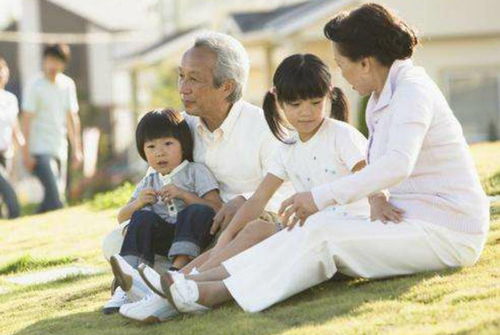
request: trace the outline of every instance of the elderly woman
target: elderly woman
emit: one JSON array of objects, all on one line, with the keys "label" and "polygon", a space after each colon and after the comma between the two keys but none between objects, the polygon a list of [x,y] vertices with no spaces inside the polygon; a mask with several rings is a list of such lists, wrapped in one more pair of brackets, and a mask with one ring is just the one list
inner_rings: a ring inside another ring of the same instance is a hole
[{"label": "elderly woman", "polygon": [[[337,271],[350,276],[379,278],[472,265],[477,261],[484,245],[489,222],[488,201],[481,187],[460,126],[439,89],[422,68],[414,66],[410,58],[418,41],[413,31],[384,7],[376,4],[366,4],[352,11],[335,16],[324,28],[325,36],[332,41],[335,58],[344,78],[362,95],[371,94],[365,113],[370,132],[367,157],[368,165],[360,172],[340,178],[332,183],[313,188],[311,192],[298,193],[283,203],[285,217],[298,216],[300,226],[290,231],[284,230],[212,269],[193,276],[167,275],[160,278],[146,268],[143,274],[157,293],[165,297],[170,307],[182,312],[201,312],[233,298],[247,312],[260,311],[295,294],[331,278]],[[405,213],[400,223],[339,218],[325,207],[335,204],[346,204],[380,191],[395,206]]]}]

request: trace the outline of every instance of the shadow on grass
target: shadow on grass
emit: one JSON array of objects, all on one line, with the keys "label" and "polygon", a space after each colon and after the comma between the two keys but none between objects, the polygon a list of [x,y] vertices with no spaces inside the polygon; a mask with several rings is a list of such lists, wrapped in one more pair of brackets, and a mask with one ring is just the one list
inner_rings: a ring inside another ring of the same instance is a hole
[{"label": "shadow on grass", "polygon": [[337,318],[357,315],[357,309],[365,303],[395,300],[423,280],[436,276],[447,276],[458,270],[448,270],[439,272],[433,272],[381,280],[370,280],[341,278],[337,277],[272,307],[263,312],[254,314],[245,313],[234,303],[227,304],[220,308],[203,315],[194,316],[186,315],[158,325],[146,326],[125,319],[118,315],[104,316],[98,311],[79,313],[39,321],[15,333],[15,335],[54,334],[70,334],[74,335],[87,334],[142,334],[146,331],[148,335],[163,334],[237,334],[265,335],[278,334],[292,328],[321,324]]}]

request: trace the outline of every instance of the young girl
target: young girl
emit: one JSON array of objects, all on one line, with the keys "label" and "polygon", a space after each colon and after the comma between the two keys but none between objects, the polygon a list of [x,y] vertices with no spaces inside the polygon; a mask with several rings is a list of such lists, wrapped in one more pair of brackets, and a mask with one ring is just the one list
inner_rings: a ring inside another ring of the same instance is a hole
[{"label": "young girl", "polygon": [[[274,135],[283,142],[268,173],[253,195],[238,212],[220,238],[215,248],[216,252],[232,241],[247,224],[257,219],[271,197],[284,182],[290,180],[297,193],[307,191],[315,186],[324,184],[361,169],[365,166],[366,140],[361,133],[347,123],[348,117],[348,106],[346,98],[341,89],[332,86],[330,73],[327,66],[317,56],[310,54],[297,54],[287,57],[278,67],[273,78],[274,87],[265,95],[263,107],[267,122]],[[334,211],[342,217],[368,217],[369,208],[366,198],[345,206],[331,206],[325,210]],[[285,211],[282,216],[282,223],[290,223],[289,229],[303,218],[295,217],[291,218]],[[287,137],[287,130],[293,130],[292,135]],[[303,213],[304,217],[309,213]]]},{"label": "young girl", "polygon": [[[136,132],[136,141],[138,152],[154,171],[146,175],[137,186],[129,202],[118,213],[119,223],[130,220],[120,253],[110,258],[114,273],[117,263],[135,268],[142,263],[153,265],[155,254],[169,256],[174,270],[180,268],[197,256],[211,242],[210,228],[215,213],[221,206],[217,182],[206,166],[192,162],[192,154],[193,144],[191,134],[187,124],[176,111],[165,109],[166,110],[148,112],[139,122]],[[105,314],[117,311],[122,304],[131,300],[142,298],[143,292],[131,290],[118,280],[121,288],[117,288],[112,298],[104,307]],[[123,292],[127,290],[128,296]]]},{"label": "young girl", "polygon": [[[197,285],[192,281],[201,282],[216,279],[211,271],[224,261],[275,233],[277,229],[267,229],[272,225],[257,219],[261,214],[270,198],[286,180],[290,180],[297,192],[304,192],[315,186],[325,184],[343,176],[351,174],[365,166],[366,139],[354,128],[345,122],[348,118],[348,110],[346,98],[339,88],[332,87],[330,73],[327,66],[316,56],[309,54],[296,54],[285,59],[278,67],[273,78],[274,87],[266,94],[263,107],[268,124],[274,135],[284,143],[276,154],[274,163],[256,191],[238,211],[228,226],[221,235],[208,260],[198,267],[199,274],[184,275],[168,273],[162,277],[146,266],[138,267],[141,276],[149,287],[160,296],[169,300],[157,300],[146,305],[140,302],[123,306],[119,313],[129,318],[141,321],[150,320],[153,315],[156,320],[164,320],[175,314],[172,305],[182,312],[200,312],[208,309],[197,303],[198,298]],[[342,206],[331,206],[323,209],[343,218],[367,218],[370,212],[366,198],[348,205]],[[301,213],[301,217],[291,217],[286,211],[282,217],[284,223],[290,221],[290,228],[298,222],[304,222],[309,213]],[[216,295],[210,306],[224,301],[225,295]],[[122,276],[132,276],[126,269],[119,269]],[[295,131],[291,137],[286,136],[287,128]],[[255,226],[259,231],[258,238],[248,238],[255,235]],[[399,214],[383,211],[392,215],[397,219]],[[183,295],[182,301],[178,301],[179,295]]]}]

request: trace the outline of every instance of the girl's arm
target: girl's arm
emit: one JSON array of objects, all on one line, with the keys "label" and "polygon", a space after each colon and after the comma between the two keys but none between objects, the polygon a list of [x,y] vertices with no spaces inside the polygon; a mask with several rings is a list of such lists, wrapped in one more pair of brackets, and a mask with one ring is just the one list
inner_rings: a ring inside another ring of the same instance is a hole
[{"label": "girl's arm", "polygon": [[221,235],[217,244],[217,245],[227,243],[235,237],[244,227],[248,223],[258,218],[263,212],[268,202],[284,181],[272,174],[268,173],[260,184],[255,192],[237,212],[227,227]]},{"label": "girl's arm", "polygon": [[137,198],[132,200],[127,204],[121,208],[117,216],[118,222],[121,223],[127,220],[129,220],[134,212],[141,209],[148,204],[152,204],[156,202],[156,192],[152,189],[143,189]]}]

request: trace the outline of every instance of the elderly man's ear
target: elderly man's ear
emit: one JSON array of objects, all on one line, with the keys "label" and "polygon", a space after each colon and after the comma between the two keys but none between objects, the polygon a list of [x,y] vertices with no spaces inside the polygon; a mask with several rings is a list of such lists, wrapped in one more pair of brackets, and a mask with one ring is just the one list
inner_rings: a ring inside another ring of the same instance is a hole
[{"label": "elderly man's ear", "polygon": [[225,98],[228,98],[230,94],[232,94],[236,87],[235,81],[233,80],[227,80],[222,84],[222,88],[225,94]]}]

